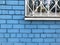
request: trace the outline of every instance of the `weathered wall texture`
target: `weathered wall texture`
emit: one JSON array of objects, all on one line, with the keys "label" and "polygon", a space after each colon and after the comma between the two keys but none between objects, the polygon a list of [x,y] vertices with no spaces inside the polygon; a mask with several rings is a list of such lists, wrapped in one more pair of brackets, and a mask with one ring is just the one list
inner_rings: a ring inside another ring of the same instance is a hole
[{"label": "weathered wall texture", "polygon": [[24,0],[0,0],[0,45],[60,45],[60,21],[26,21],[24,20],[25,16],[24,17],[25,13],[24,15],[24,10],[25,8],[24,7],[25,3],[24,5]]}]

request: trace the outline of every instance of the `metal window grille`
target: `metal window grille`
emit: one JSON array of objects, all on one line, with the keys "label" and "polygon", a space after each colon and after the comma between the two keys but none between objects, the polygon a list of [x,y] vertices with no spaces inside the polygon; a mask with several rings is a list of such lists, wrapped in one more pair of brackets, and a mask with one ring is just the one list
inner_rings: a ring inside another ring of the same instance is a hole
[{"label": "metal window grille", "polygon": [[[54,18],[60,18],[60,0],[25,0],[25,16],[27,17],[31,17],[42,18],[52,18],[50,19]],[[47,19],[47,20],[48,20],[49,19]],[[59,20],[60,20],[60,19],[59,19]]]}]

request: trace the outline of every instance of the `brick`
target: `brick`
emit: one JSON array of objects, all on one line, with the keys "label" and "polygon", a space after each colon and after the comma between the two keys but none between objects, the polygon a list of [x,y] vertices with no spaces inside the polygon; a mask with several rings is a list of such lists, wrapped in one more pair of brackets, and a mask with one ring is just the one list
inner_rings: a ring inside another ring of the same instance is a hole
[{"label": "brick", "polygon": [[1,15],[1,11],[0,9],[0,13]]},{"label": "brick", "polygon": [[25,28],[37,28],[37,25],[25,25]]},{"label": "brick", "polygon": [[52,37],[55,38],[60,37],[59,35],[60,35],[60,34],[56,34],[52,34]]},{"label": "brick", "polygon": [[55,42],[55,39],[53,38],[46,38],[45,37],[44,42],[48,43]]},{"label": "brick", "polygon": [[13,6],[13,9],[18,10],[24,10],[24,6]]},{"label": "brick", "polygon": [[13,28],[24,28],[24,25],[18,24],[14,25],[13,24]]},{"label": "brick", "polygon": [[49,38],[53,37],[53,35],[51,34],[47,34],[45,35]]},{"label": "brick", "polygon": [[28,34],[29,39],[30,38],[34,37],[34,34]]},{"label": "brick", "polygon": [[34,37],[37,38],[41,37],[40,34],[35,34]]},{"label": "brick", "polygon": [[43,38],[32,38],[32,42],[38,43],[39,42],[43,42]]},{"label": "brick", "polygon": [[0,44],[1,45],[1,42]]},{"label": "brick", "polygon": [[24,15],[26,13],[22,10],[20,11],[15,11],[15,15],[16,14]]},{"label": "brick", "polygon": [[4,36],[4,34],[0,34],[0,38],[3,38]]},{"label": "brick", "polygon": [[10,34],[12,38],[13,36],[13,38],[16,37],[16,34]]},{"label": "brick", "polygon": [[0,24],[2,24],[6,23],[6,20],[0,20]]},{"label": "brick", "polygon": [[18,24],[18,20],[7,20],[7,23],[12,24]]},{"label": "brick", "polygon": [[6,4],[9,5],[18,5],[18,1],[6,1]]},{"label": "brick", "polygon": [[6,29],[0,29],[0,33],[6,33]]},{"label": "brick", "polygon": [[17,34],[16,38],[17,37],[22,37],[22,34]]},{"label": "brick", "polygon": [[39,45],[36,43],[28,43],[25,45]]},{"label": "brick", "polygon": [[25,43],[14,43],[14,45],[25,45]]},{"label": "brick", "polygon": [[60,43],[51,43],[51,45],[60,45]]},{"label": "brick", "polygon": [[51,28],[57,29],[55,28],[60,28],[60,25],[50,25],[50,29]]},{"label": "brick", "polygon": [[28,34],[22,34],[22,37],[28,37]]},{"label": "brick", "polygon": [[5,38],[9,38],[11,36],[7,33],[5,34],[4,35]]},{"label": "brick", "polygon": [[19,20],[19,24],[31,24],[31,21]]},{"label": "brick", "polygon": [[10,24],[1,24],[1,28],[12,28],[12,25]]},{"label": "brick", "polygon": [[24,6],[20,6],[20,9],[24,10]]},{"label": "brick", "polygon": [[60,29],[56,29],[56,33],[60,33]]},{"label": "brick", "polygon": [[2,45],[13,45],[13,43],[7,42],[3,42]]},{"label": "brick", "polygon": [[19,1],[19,5],[24,5],[24,1]]},{"label": "brick", "polygon": [[17,11],[16,9],[15,14],[20,14],[21,11]]},{"label": "brick", "polygon": [[31,25],[32,24],[39,24],[37,25],[42,24],[43,24],[43,21],[32,21]]},{"label": "brick", "polygon": [[56,38],[56,42],[59,42],[60,44],[60,38]]},{"label": "brick", "polygon": [[31,38],[20,38],[20,42],[31,42]]},{"label": "brick", "polygon": [[46,34],[41,34],[42,39],[43,38],[46,38]]},{"label": "brick", "polygon": [[19,29],[8,29],[8,33],[18,33],[19,31]]},{"label": "brick", "polygon": [[57,34],[58,37],[60,37],[60,34]]},{"label": "brick", "polygon": [[5,1],[0,1],[0,4],[5,4]]},{"label": "brick", "polygon": [[49,43],[39,43],[39,45],[49,45]]},{"label": "brick", "polygon": [[20,15],[24,15],[26,13],[23,11],[24,10],[20,11]]},{"label": "brick", "polygon": [[12,9],[12,6],[11,6],[3,5],[5,6],[1,5],[0,4],[0,9]]},{"label": "brick", "polygon": [[43,29],[32,29],[32,33],[43,33]]},{"label": "brick", "polygon": [[18,20],[24,19],[24,16],[20,15],[13,15],[13,19],[20,19]]},{"label": "brick", "polygon": [[7,42],[6,38],[0,38],[0,42]]},{"label": "brick", "polygon": [[55,33],[55,29],[44,29],[44,33]]},{"label": "brick", "polygon": [[8,14],[8,10],[2,10],[1,13],[4,14]]},{"label": "brick", "polygon": [[43,23],[44,25],[55,24],[55,21],[45,21],[47,20],[43,21]]},{"label": "brick", "polygon": [[31,29],[20,29],[20,33],[31,33]]},{"label": "brick", "polygon": [[11,10],[10,9],[9,14],[14,14],[14,12],[15,11]]},{"label": "brick", "polygon": [[38,25],[38,28],[49,28],[49,25]]},{"label": "brick", "polygon": [[12,19],[12,16],[10,15],[0,15],[0,19]]},{"label": "brick", "polygon": [[8,38],[8,42],[19,42],[19,39],[17,38]]},{"label": "brick", "polygon": [[59,24],[60,26],[60,21],[56,21],[54,22],[58,25]]}]

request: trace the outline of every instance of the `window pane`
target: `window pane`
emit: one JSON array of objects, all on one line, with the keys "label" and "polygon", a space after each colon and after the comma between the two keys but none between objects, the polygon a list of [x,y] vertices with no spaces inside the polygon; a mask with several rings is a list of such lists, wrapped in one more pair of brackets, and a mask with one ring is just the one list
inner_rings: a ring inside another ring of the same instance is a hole
[{"label": "window pane", "polygon": [[46,15],[50,15],[50,14],[54,15],[60,12],[60,0],[30,0],[27,2],[28,12],[27,10],[28,14],[33,14],[37,13],[35,14],[39,13],[43,15],[46,14]]}]

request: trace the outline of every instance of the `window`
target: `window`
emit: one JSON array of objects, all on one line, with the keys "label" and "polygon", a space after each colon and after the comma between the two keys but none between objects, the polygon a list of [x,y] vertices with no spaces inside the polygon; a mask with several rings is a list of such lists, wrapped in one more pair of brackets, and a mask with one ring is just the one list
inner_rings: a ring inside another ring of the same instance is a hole
[{"label": "window", "polygon": [[25,0],[25,20],[60,20],[60,0]]}]

